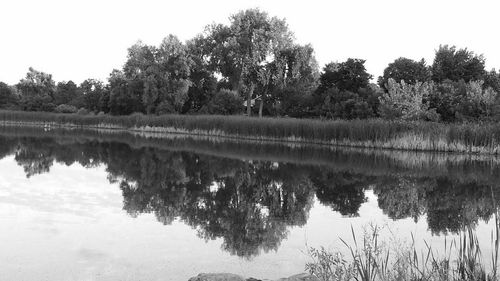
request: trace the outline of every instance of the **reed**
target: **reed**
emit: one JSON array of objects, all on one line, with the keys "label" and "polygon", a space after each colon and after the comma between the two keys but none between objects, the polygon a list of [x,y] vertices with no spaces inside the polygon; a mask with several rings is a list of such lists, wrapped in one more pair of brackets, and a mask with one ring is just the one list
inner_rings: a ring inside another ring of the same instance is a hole
[{"label": "reed", "polygon": [[166,115],[158,116],[138,114],[127,116],[93,115],[63,114],[36,112],[0,111],[0,124],[31,126],[71,127],[88,128],[103,128],[167,134],[183,134],[202,135],[227,138],[245,139],[324,144],[331,145],[371,148],[379,148],[403,150],[451,152],[486,154],[500,154],[500,124],[492,123],[479,123],[447,124],[428,122],[388,121],[379,119],[361,120],[339,120],[331,121],[307,119],[277,118],[254,118],[242,116],[188,115]]},{"label": "reed", "polygon": [[[311,248],[309,252],[312,261],[306,264],[307,271],[322,281],[344,280],[369,281],[427,280],[440,281],[461,281],[465,280],[482,281],[497,281],[497,260],[499,248],[498,241],[499,225],[496,223],[496,229],[492,233],[491,269],[487,271],[477,236],[470,227],[459,234],[458,240],[449,241],[445,238],[442,250],[435,249],[426,242],[423,250],[418,251],[413,234],[410,246],[400,248],[394,247],[394,243],[381,243],[379,239],[380,227],[371,227],[369,232],[364,232],[361,242],[352,228],[352,243],[341,239],[350,254],[346,257],[339,251],[328,251],[323,248],[317,249]],[[494,221],[498,221],[498,213]]]}]

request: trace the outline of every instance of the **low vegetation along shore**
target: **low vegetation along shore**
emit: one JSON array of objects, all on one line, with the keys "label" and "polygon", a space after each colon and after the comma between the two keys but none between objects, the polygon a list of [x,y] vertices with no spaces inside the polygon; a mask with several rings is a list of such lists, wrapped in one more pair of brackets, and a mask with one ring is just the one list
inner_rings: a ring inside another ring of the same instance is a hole
[{"label": "low vegetation along shore", "polygon": [[360,281],[426,280],[439,281],[498,281],[498,251],[499,247],[498,232],[498,217],[495,216],[496,227],[491,236],[491,255],[484,255],[481,250],[479,241],[474,230],[470,227],[462,231],[456,240],[447,241],[438,247],[434,247],[424,241],[426,249],[421,251],[416,248],[413,234],[411,243],[400,243],[392,241],[378,241],[382,228],[375,226],[367,226],[360,238],[352,230],[352,240],[346,240],[340,239],[349,254],[344,255],[339,251],[330,251],[323,248],[311,248],[309,253],[312,259],[306,266],[307,271],[321,281],[349,281],[353,280]]},{"label": "low vegetation along shore", "polygon": [[70,127],[101,129],[124,130],[132,132],[151,133],[157,138],[164,134],[179,134],[267,141],[310,143],[329,145],[420,151],[451,152],[491,154],[500,154],[500,124],[490,123],[474,123],[450,124],[416,121],[390,121],[377,119],[342,121],[330,121],[303,119],[279,118],[253,118],[242,116],[190,115],[167,115],[157,116],[138,114],[125,116],[63,114],[32,112],[6,111],[0,111],[0,123],[4,126],[21,126]]}]

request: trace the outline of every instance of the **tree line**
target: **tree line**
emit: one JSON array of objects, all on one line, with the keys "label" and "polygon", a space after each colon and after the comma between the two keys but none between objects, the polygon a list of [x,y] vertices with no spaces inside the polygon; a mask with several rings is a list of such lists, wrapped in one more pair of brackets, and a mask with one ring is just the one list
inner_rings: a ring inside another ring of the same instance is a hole
[{"label": "tree line", "polygon": [[486,71],[485,58],[465,48],[443,45],[436,50],[433,63],[428,66],[424,59],[417,61],[402,57],[389,64],[376,83],[371,83],[373,76],[366,71],[364,59],[350,58],[343,62],[330,62],[320,70],[311,45],[298,45],[285,20],[270,16],[265,12],[258,9],[250,9],[231,15],[229,24],[212,24],[194,38],[182,43],[175,35],[169,35],[157,46],[150,46],[139,41],[128,49],[127,59],[122,69],[114,69],[106,82],[93,79],[88,79],[78,85],[71,81],[55,83],[50,74],[30,68],[25,78],[15,85],[10,85],[0,82],[0,108],[17,110],[67,113],[128,115],[133,113],[154,114],[237,114],[342,119],[358,119],[379,117],[393,119],[442,121],[447,122],[474,120],[496,120],[500,115],[500,104],[498,94],[500,90],[500,75],[496,70]]}]

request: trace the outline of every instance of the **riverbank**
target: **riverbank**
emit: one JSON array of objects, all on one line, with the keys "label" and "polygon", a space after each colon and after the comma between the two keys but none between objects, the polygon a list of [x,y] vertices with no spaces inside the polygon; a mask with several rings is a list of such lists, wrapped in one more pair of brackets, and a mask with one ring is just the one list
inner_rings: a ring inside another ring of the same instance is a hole
[{"label": "riverbank", "polygon": [[304,143],[339,146],[417,151],[452,152],[486,154],[500,154],[500,124],[490,123],[447,124],[425,122],[389,121],[377,119],[346,121],[348,120],[329,121],[305,119],[279,118],[254,118],[242,116],[188,115],[174,115],[152,116],[137,114],[126,116],[64,114],[32,112],[8,111],[0,111],[0,125],[9,126],[43,127],[56,128],[79,128],[109,130],[122,130],[139,133],[152,134],[156,137],[168,134],[173,134],[212,137],[240,140],[248,140],[293,143]]}]

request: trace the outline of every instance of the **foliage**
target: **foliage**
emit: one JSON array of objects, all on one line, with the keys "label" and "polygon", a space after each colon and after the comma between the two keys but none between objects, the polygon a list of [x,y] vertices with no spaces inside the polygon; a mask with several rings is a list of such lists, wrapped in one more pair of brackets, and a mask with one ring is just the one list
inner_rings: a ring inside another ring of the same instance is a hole
[{"label": "foliage", "polygon": [[465,82],[483,80],[485,73],[485,58],[481,55],[477,55],[473,52],[466,49],[458,49],[454,46],[443,45],[445,46],[440,46],[435,55],[434,61],[431,67],[432,76],[432,80],[438,83],[448,80],[455,81],[464,80]]},{"label": "foliage", "polygon": [[54,112],[59,113],[77,113],[78,109],[74,106],[65,104],[60,104],[62,105],[58,105],[54,110]]},{"label": "foliage", "polygon": [[25,79],[22,79],[16,86],[19,91],[20,97],[20,104],[24,111],[52,111],[55,106],[54,101],[55,83],[52,79],[52,75],[38,71],[30,67]]},{"label": "foliage", "polygon": [[54,95],[54,101],[56,105],[67,104],[69,104],[76,101],[79,97],[78,87],[73,81],[69,81],[67,82],[61,82],[57,83],[56,89]]},{"label": "foliage", "polygon": [[323,92],[333,87],[337,88],[341,91],[348,91],[355,92],[362,88],[368,88],[369,84],[369,80],[373,77],[367,73],[364,64],[366,60],[349,58],[345,62],[339,63],[330,63],[325,66],[320,77],[320,84],[317,91],[319,92]]},{"label": "foliage", "polygon": [[436,86],[436,90],[427,98],[430,108],[435,109],[443,121],[450,122],[460,121],[487,120],[493,119],[497,113],[497,93],[490,87],[484,88],[484,81],[471,81],[467,83],[463,81],[455,82],[448,80]]},{"label": "foliage", "polygon": [[444,124],[429,122],[390,121],[374,119],[349,121],[345,120],[331,121],[304,119],[282,118],[262,118],[258,119],[241,116],[191,115],[167,115],[159,116],[145,115],[140,117],[122,116],[90,116],[62,115],[46,113],[36,113],[13,111],[0,111],[0,120],[39,122],[71,123],[83,126],[97,126],[104,124],[125,129],[129,128],[154,127],[162,128],[166,132],[205,132],[214,136],[226,136],[287,141],[291,141],[362,147],[379,147],[406,150],[447,151],[494,154],[500,153],[500,127],[497,123]]},{"label": "foliage", "polygon": [[378,83],[381,88],[385,88],[387,83],[389,79],[393,79],[398,83],[402,81],[402,80],[409,84],[414,84],[417,82],[426,82],[430,80],[431,73],[424,59],[417,62],[408,58],[400,57],[390,64],[384,69],[383,76],[379,77]]},{"label": "foliage", "polygon": [[427,249],[420,251],[416,248],[413,233],[411,244],[405,243],[401,246],[379,242],[380,227],[372,226],[370,230],[364,230],[362,239],[358,245],[358,237],[351,226],[353,242],[349,243],[340,238],[342,242],[351,254],[350,260],[345,258],[338,251],[330,252],[323,248],[319,249],[311,248],[310,253],[312,261],[305,266],[307,270],[322,281],[341,280],[383,281],[414,280],[458,281],[467,280],[477,280],[494,281],[498,280],[496,269],[497,264],[494,256],[498,254],[498,245],[493,243],[493,233],[492,237],[492,266],[495,268],[487,273],[482,259],[478,239],[474,231],[470,228],[460,233],[459,241],[454,240],[449,243],[445,240],[444,250],[437,250],[424,241]]},{"label": "foliage", "polygon": [[216,93],[214,97],[210,100],[206,107],[202,111],[210,114],[227,115],[232,115],[237,114],[242,112],[243,108],[243,99],[234,91],[223,89]]},{"label": "foliage", "polygon": [[212,65],[232,84],[232,90],[236,90],[239,93],[245,92],[247,103],[247,114],[251,116],[251,101],[253,97],[255,88],[258,83],[262,64],[269,60],[273,61],[278,51],[289,46],[292,42],[292,35],[287,26],[286,21],[273,17],[269,17],[267,13],[263,12],[258,9],[250,9],[240,12],[230,17],[230,22],[229,26],[221,25],[213,25],[209,27],[208,35],[211,49],[213,50],[211,59]]},{"label": "foliage", "polygon": [[18,100],[18,97],[15,92],[15,88],[12,87],[2,82],[0,82],[0,108],[8,108],[13,107],[17,104]]},{"label": "foliage", "polygon": [[382,118],[391,119],[400,118],[404,120],[426,120],[437,121],[439,117],[435,110],[429,110],[429,106],[427,102],[425,102],[435,91],[435,87],[433,83],[425,82],[426,83],[418,82],[413,85],[404,82],[398,83],[390,77],[387,84],[388,92],[383,94],[380,98],[380,114]]}]

